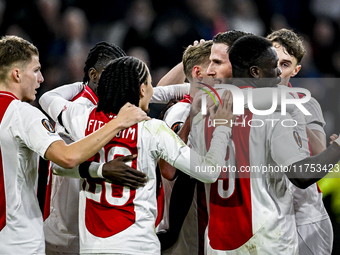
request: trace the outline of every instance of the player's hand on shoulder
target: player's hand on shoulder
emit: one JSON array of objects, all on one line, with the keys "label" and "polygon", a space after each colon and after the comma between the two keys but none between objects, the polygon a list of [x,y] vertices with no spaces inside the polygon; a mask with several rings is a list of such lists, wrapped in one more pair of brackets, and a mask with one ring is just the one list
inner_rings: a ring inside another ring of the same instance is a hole
[{"label": "player's hand on shoulder", "polygon": [[118,185],[126,186],[130,188],[136,189],[144,186],[147,181],[146,174],[142,172],[135,170],[124,163],[131,161],[137,157],[137,155],[128,155],[130,156],[119,157],[115,159],[105,163],[103,166],[103,170],[102,174],[108,181]]},{"label": "player's hand on shoulder", "polygon": [[120,110],[117,116],[116,120],[120,121],[124,128],[127,128],[141,121],[146,120],[150,120],[151,118],[140,108],[130,103],[126,103]]}]

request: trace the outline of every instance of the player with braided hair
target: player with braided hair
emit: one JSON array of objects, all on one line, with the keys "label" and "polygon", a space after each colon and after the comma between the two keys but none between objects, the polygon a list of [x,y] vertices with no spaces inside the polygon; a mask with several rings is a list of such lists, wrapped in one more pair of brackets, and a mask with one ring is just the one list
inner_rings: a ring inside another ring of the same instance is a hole
[{"label": "player with braided hair", "polygon": [[[79,200],[79,191],[80,183],[79,179],[65,177],[54,175],[50,173],[48,187],[48,191],[46,196],[44,216],[45,220],[44,225],[46,244],[46,253],[50,255],[55,253],[62,254],[79,254],[78,206]],[[100,75],[105,66],[113,59],[127,55],[119,46],[105,42],[99,42],[90,50],[85,62],[84,71],[83,83],[78,82],[60,87],[43,95],[40,99],[40,103],[43,104],[46,98],[53,98],[54,102],[47,112],[51,117],[55,116],[60,119],[56,126],[59,131],[64,130],[62,126],[61,115],[63,109],[65,105],[65,100],[74,102],[88,106],[95,106],[98,101],[96,91]],[[110,167],[116,168],[115,183],[127,185],[131,187],[136,187],[142,183],[135,184],[135,176],[138,177],[139,173],[125,164],[124,161],[130,159],[131,155],[119,161],[112,161]],[[126,173],[132,173],[126,180],[121,179],[126,177]],[[107,163],[103,167],[109,167]]]},{"label": "player with braided hair", "polygon": [[[115,64],[111,64],[105,68],[106,75],[101,78],[101,84],[103,84],[98,91],[98,98],[105,98],[105,100],[99,100],[98,105],[97,111],[102,111],[108,113],[110,112],[115,113],[120,109],[120,105],[124,105],[126,101],[130,102],[135,105],[139,105],[140,96],[139,93],[140,88],[140,84],[147,83],[148,71],[146,66],[143,62],[139,61],[132,61],[133,58],[125,58],[125,61],[116,61]],[[150,92],[149,95],[150,100],[153,93],[153,91],[151,84],[148,84]],[[128,86],[120,86],[125,83],[130,85]]]},{"label": "player with braided hair", "polygon": [[126,54],[119,46],[105,42],[98,42],[89,52],[87,58],[85,62],[84,71],[83,84],[88,84],[93,91],[95,92],[97,87],[93,86],[97,83],[97,81],[91,82],[91,78],[90,77],[96,70],[99,71],[101,70],[107,65],[108,61],[124,56],[126,56]]},{"label": "player with braided hair", "polygon": [[[80,228],[80,253],[85,254],[97,253],[114,254],[160,254],[160,244],[155,232],[155,223],[157,215],[156,182],[156,166],[159,158],[163,158],[173,165],[200,180],[208,182],[215,181],[220,173],[201,173],[190,170],[190,165],[215,165],[223,162],[226,151],[225,144],[219,140],[227,139],[231,129],[221,126],[216,128],[211,148],[205,159],[189,149],[163,121],[154,119],[124,130],[113,139],[94,157],[95,161],[104,162],[113,158],[134,153],[138,156],[130,162],[130,166],[148,175],[148,181],[144,187],[133,189],[118,186],[101,180],[88,178],[83,181],[82,190],[80,194],[79,220]],[[85,130],[85,135],[89,134],[101,127],[111,119],[115,118],[118,106],[129,100],[143,110],[148,112],[149,102],[153,93],[150,73],[145,63],[135,57],[122,57],[113,61],[105,67],[98,84],[98,107],[86,108],[70,102],[62,115],[62,120],[66,128],[74,134],[81,135]],[[228,119],[233,118],[230,107],[220,112],[221,108],[212,117]],[[224,108],[231,102],[231,98],[224,97]],[[120,98],[116,100],[115,96],[120,93]],[[173,178],[169,174],[167,178]]]}]

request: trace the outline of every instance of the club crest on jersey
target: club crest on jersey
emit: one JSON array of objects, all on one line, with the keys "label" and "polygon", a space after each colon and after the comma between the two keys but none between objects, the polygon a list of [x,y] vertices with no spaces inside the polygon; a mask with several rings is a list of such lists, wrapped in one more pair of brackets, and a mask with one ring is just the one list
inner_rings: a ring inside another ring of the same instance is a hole
[{"label": "club crest on jersey", "polygon": [[294,131],[293,134],[295,141],[300,148],[302,148],[302,141],[297,131]]},{"label": "club crest on jersey", "polygon": [[45,119],[42,120],[42,125],[51,133],[55,133],[55,131],[54,127],[49,120]]}]

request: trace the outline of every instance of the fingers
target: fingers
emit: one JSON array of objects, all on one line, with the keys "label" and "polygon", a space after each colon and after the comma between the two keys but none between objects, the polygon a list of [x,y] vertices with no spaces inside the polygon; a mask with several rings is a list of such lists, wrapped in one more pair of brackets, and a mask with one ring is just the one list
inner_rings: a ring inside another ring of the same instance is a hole
[{"label": "fingers", "polygon": [[[209,108],[215,105],[215,103],[213,99],[209,96],[207,96],[207,107]],[[204,96],[206,96],[205,94]]]},{"label": "fingers", "polygon": [[133,189],[139,189],[137,188],[141,187],[145,186],[145,184],[146,183],[143,181],[147,179],[142,180],[135,180],[127,178],[128,179],[122,180],[122,185],[126,186]]},{"label": "fingers", "polygon": [[229,100],[230,98],[230,92],[229,90],[225,90],[223,93],[221,100],[223,105],[223,107],[222,105],[223,109],[227,109]]},{"label": "fingers", "polygon": [[194,41],[193,45],[196,46],[201,43],[205,42],[205,39],[200,39],[200,41],[196,40]]},{"label": "fingers", "polygon": [[215,113],[215,105],[214,104],[212,105],[208,108],[209,112],[211,118],[214,119]]},{"label": "fingers", "polygon": [[331,142],[330,140],[330,144],[333,144],[333,141],[337,139],[339,136],[336,134],[334,134],[330,136]]},{"label": "fingers", "polygon": [[137,154],[132,155],[124,156],[117,158],[123,161],[124,162],[126,162],[131,161],[137,157]]},{"label": "fingers", "polygon": [[330,136],[330,139],[333,141],[337,139],[338,137],[338,135],[334,134]]}]

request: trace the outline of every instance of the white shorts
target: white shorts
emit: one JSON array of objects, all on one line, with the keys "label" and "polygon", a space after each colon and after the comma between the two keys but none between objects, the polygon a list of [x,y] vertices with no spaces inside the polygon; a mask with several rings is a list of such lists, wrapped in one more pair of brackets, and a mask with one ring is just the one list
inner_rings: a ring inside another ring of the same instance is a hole
[{"label": "white shorts", "polygon": [[298,226],[297,227],[299,246],[299,255],[328,255],[332,253],[333,241],[333,230],[332,225],[330,219],[326,219],[321,221],[314,223]]}]

